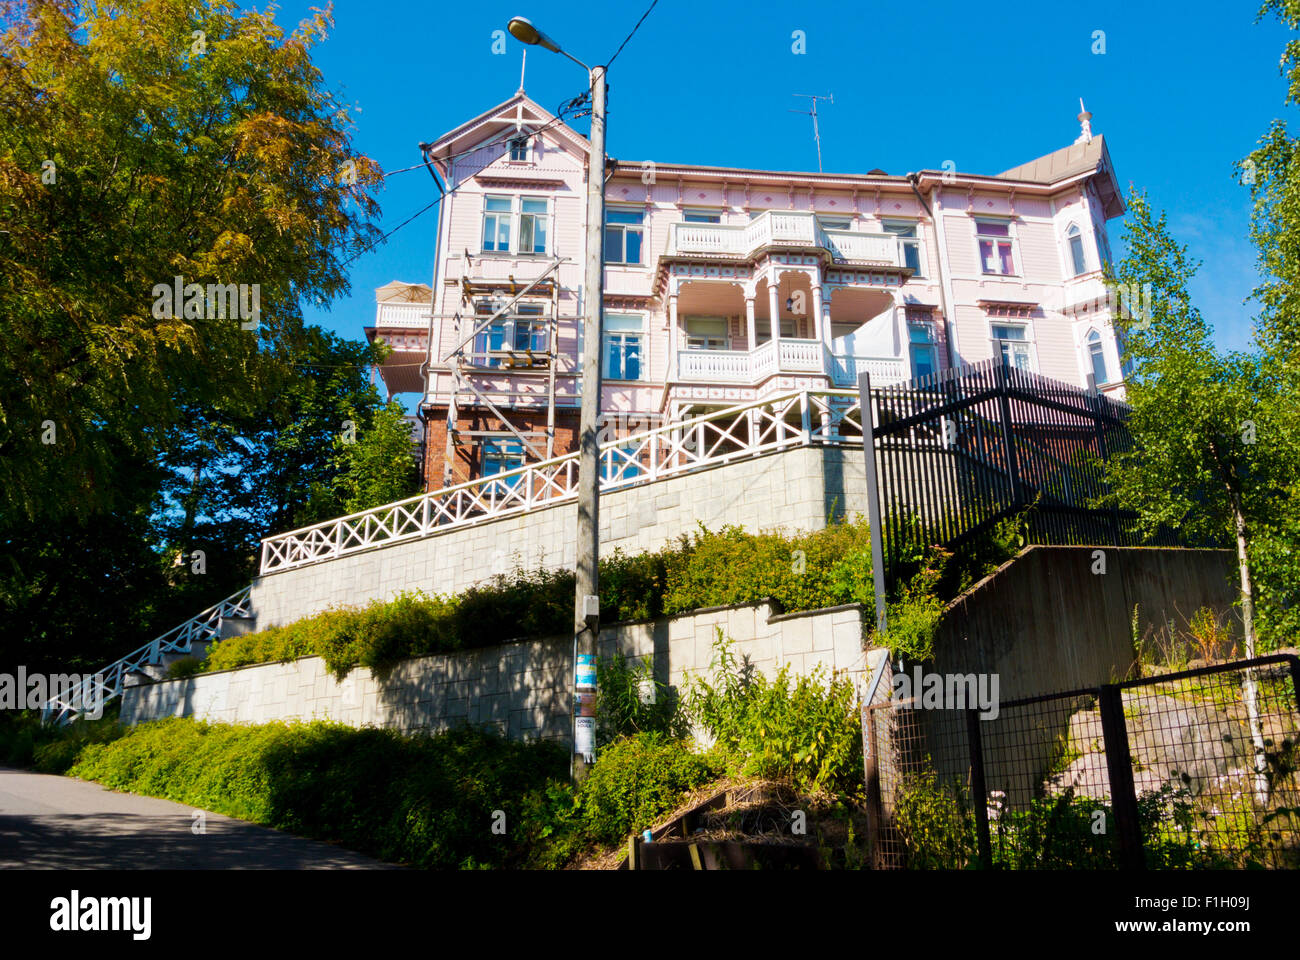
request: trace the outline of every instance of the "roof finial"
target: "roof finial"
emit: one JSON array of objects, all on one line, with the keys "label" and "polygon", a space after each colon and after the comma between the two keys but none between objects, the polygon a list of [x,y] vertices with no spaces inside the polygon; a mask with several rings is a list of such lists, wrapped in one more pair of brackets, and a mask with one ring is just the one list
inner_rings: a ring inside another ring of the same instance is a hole
[{"label": "roof finial", "polygon": [[517,93],[522,95],[524,92],[524,82],[526,63],[527,50],[525,46],[522,52],[520,84]]},{"label": "roof finial", "polygon": [[1092,138],[1092,134],[1090,122],[1092,114],[1086,110],[1082,97],[1079,100],[1081,111],[1077,118],[1081,124],[1081,135],[1076,139],[1075,143],[1090,143]]}]

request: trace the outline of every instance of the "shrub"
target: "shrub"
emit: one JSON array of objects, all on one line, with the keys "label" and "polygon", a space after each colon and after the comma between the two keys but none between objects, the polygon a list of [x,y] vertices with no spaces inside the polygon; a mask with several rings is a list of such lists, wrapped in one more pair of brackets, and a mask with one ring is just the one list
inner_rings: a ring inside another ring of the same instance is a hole
[{"label": "shrub", "polygon": [[[525,856],[523,816],[537,806],[535,794],[561,782],[567,771],[567,752],[551,743],[517,743],[469,727],[438,735],[404,736],[390,730],[358,729],[327,723],[234,726],[175,718],[139,725],[114,743],[87,747],[71,773],[113,788],[160,797],[344,845],[384,859],[433,868],[509,865]],[[493,833],[491,828],[495,810],[505,813],[506,833]]]},{"label": "shrub", "polygon": [[903,775],[896,786],[894,815],[895,825],[903,842],[907,867],[913,869],[962,869],[976,862],[976,844],[973,816],[969,799],[964,789],[941,786],[934,769],[924,769]]},{"label": "shrub", "polygon": [[[597,661],[597,688],[598,746],[619,738],[643,732],[658,732],[677,739],[685,738],[689,732],[689,724],[682,711],[675,690],[654,678],[652,664],[648,658],[625,659],[620,652],[611,658],[602,658]],[[647,689],[654,689],[654,700],[648,703],[642,698]]]},{"label": "shrub", "polygon": [[199,657],[187,656],[172,663],[167,670],[168,678],[173,679],[189,677],[201,672],[204,663]]},{"label": "shrub", "polygon": [[687,743],[656,732],[643,732],[617,741],[603,751],[583,782],[578,799],[585,831],[591,838],[604,842],[617,842],[634,832],[647,828],[679,804],[684,794],[720,776],[724,769],[715,757],[691,753]]},{"label": "shrub", "polygon": [[807,791],[829,790],[841,795],[857,794],[862,782],[861,725],[853,682],[845,676],[832,676],[828,684],[821,666],[810,675],[792,679],[784,666],[772,681],[736,659],[730,648],[731,643],[718,628],[710,677],[692,677],[686,698],[688,712],[733,759],[740,773],[786,780]]}]

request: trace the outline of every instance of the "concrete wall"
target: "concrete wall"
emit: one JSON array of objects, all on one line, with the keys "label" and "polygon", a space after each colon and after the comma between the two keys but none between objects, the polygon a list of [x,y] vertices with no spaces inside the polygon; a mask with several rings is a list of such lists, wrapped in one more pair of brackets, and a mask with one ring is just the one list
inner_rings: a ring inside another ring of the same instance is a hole
[{"label": "concrete wall", "polygon": [[[600,509],[601,551],[620,548],[629,553],[658,549],[703,524],[711,529],[734,523],[754,532],[761,529],[812,530],[823,528],[831,514],[865,512],[865,465],[861,448],[825,448],[813,446],[781,452],[602,494]],[[252,603],[257,629],[288,623],[332,606],[361,605],[372,599],[388,599],[402,591],[418,589],[445,594],[460,591],[520,564],[528,569],[575,567],[576,504],[568,503],[457,529],[424,539],[376,549],[257,578],[252,587]]]},{"label": "concrete wall", "polygon": [[[971,589],[948,607],[935,639],[935,670],[948,673],[998,673],[1002,700],[1100,684],[1126,675],[1134,660],[1131,623],[1135,603],[1139,608],[1139,631],[1173,618],[1182,629],[1200,606],[1208,606],[1220,615],[1230,611],[1237,595],[1232,582],[1233,559],[1230,551],[1197,549],[1033,546]],[[1093,573],[1095,550],[1105,555],[1105,573]]]},{"label": "concrete wall", "polygon": [[[514,643],[402,662],[382,678],[366,668],[355,668],[342,683],[332,678],[320,657],[246,667],[129,688],[123,694],[122,718],[128,725],[175,715],[232,723],[327,719],[357,726],[391,727],[406,732],[443,729],[464,722],[490,726],[511,737],[571,738],[572,637]],[[866,668],[860,607],[849,606],[802,614],[774,615],[768,603],[712,609],[671,618],[609,626],[600,632],[598,655],[651,658],[657,678],[680,689],[688,671],[708,671],[717,627],[736,642],[734,652],[771,677],[784,665],[800,676],[817,668],[848,671],[857,683]]]}]

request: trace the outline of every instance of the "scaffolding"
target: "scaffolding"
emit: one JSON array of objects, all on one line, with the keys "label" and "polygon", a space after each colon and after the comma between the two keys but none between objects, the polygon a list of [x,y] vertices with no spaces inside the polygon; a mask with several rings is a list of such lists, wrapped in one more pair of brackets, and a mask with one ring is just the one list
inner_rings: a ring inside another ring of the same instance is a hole
[{"label": "scaffolding", "polygon": [[[512,275],[498,279],[472,276],[475,257],[466,249],[460,283],[461,303],[451,321],[455,346],[442,358],[451,373],[452,385],[448,400],[443,485],[453,484],[453,466],[457,447],[480,438],[512,436],[521,443],[525,464],[530,456],[540,461],[555,456],[556,404],[556,381],[558,360],[559,298],[558,268],[565,260],[556,256],[536,278],[522,282]],[[522,413],[517,401],[527,397],[529,413],[536,412],[538,394],[518,390],[514,383],[506,391],[478,381],[518,374],[541,374],[545,387],[546,430],[526,430],[512,421]],[[504,430],[463,429],[459,425],[461,410],[484,409],[500,422]],[[499,348],[493,346],[491,331],[500,322],[503,332]],[[527,335],[522,344],[516,334],[519,324],[526,324]],[[535,339],[539,322],[545,332],[544,343],[538,344]],[[502,403],[493,402],[492,394]]]}]

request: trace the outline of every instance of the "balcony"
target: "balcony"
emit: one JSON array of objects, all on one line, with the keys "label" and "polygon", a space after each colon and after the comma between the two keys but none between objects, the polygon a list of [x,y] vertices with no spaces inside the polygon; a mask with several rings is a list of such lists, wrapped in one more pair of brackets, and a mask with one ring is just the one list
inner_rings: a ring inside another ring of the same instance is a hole
[{"label": "balcony", "polygon": [[768,211],[745,224],[675,223],[671,225],[665,256],[752,259],[761,251],[772,249],[821,249],[827,252],[833,262],[865,264],[903,269],[906,262],[900,239],[892,234],[872,234],[846,230],[823,230],[814,214],[807,212],[780,212]]},{"label": "balcony", "polygon": [[901,382],[908,378],[907,366],[902,358],[837,355],[827,356],[820,340],[783,339],[760,344],[754,351],[682,350],[677,353],[677,381],[694,383],[755,384],[777,373],[810,373],[828,375],[836,386],[856,386],[858,377],[863,370],[870,372],[874,383],[883,385]]}]

